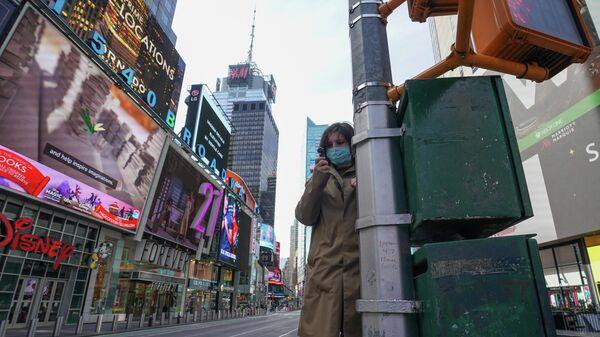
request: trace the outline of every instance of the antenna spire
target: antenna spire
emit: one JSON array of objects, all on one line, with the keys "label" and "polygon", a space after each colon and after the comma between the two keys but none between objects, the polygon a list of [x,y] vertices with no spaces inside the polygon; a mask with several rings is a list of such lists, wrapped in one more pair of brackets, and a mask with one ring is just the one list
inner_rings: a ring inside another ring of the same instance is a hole
[{"label": "antenna spire", "polygon": [[254,10],[252,27],[251,34],[251,39],[250,48],[249,48],[247,61],[250,65],[253,61],[253,48],[255,35],[255,31],[256,11],[256,4],[255,2]]}]

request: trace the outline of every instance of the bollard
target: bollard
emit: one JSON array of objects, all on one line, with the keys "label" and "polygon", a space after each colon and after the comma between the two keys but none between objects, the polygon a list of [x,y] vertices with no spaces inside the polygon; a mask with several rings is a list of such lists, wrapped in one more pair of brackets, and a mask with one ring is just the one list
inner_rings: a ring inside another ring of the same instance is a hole
[{"label": "bollard", "polygon": [[100,333],[101,332],[103,319],[103,314],[100,314],[97,319],[95,330],[96,333]]},{"label": "bollard", "polygon": [[198,311],[194,311],[193,316],[193,322],[195,323],[197,320],[198,315]]},{"label": "bollard", "polygon": [[76,335],[81,335],[83,333],[84,321],[84,317],[85,316],[81,315],[78,320],[78,321],[76,329]]},{"label": "bollard", "polygon": [[63,318],[62,316],[58,316],[56,321],[55,324],[53,331],[52,337],[56,337],[60,336],[62,328]]},{"label": "bollard", "polygon": [[162,327],[165,323],[165,312],[162,312],[161,315],[160,320],[160,324]]},{"label": "bollard", "polygon": [[35,333],[37,329],[38,319],[39,318],[34,318],[30,320],[30,325],[28,328],[27,333],[27,337],[31,337],[35,336]]},{"label": "bollard", "polygon": [[145,316],[145,313],[142,312],[140,317],[139,326],[137,327],[142,328],[144,327]]},{"label": "bollard", "polygon": [[168,314],[168,324],[171,325],[172,325],[173,317],[173,315],[170,311]]},{"label": "bollard", "polygon": [[133,321],[133,314],[131,313],[129,314],[127,314],[126,325],[126,330],[130,329]]},{"label": "bollard", "polygon": [[114,332],[118,330],[118,326],[119,322],[118,319],[118,315],[113,315],[112,326],[112,331]]},{"label": "bollard", "polygon": [[0,337],[5,337],[8,324],[8,321],[6,320],[2,320],[0,323]]}]

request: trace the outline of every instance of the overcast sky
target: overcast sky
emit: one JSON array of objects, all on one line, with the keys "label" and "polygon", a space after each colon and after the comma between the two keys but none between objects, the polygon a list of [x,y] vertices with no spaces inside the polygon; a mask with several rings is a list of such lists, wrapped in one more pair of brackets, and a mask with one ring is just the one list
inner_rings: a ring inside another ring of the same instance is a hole
[{"label": "overcast sky", "polygon": [[[256,0],[257,9],[254,60],[264,74],[273,74],[278,87],[276,103],[273,112],[279,131],[279,148],[275,226],[277,240],[281,242],[281,257],[289,257],[290,228],[294,218],[294,208],[303,191],[305,159],[302,155],[305,141],[306,116],[321,124],[352,120],[351,89],[352,85],[347,0]],[[177,49],[187,64],[183,88],[194,83],[206,83],[214,91],[216,78],[227,76],[228,65],[246,60],[255,1],[249,0],[209,1],[205,0],[178,0],[173,26],[177,39]],[[434,64],[428,25],[410,22],[405,4],[389,18],[388,30],[394,82],[400,83]],[[184,112],[179,108],[178,124],[182,124]]]}]

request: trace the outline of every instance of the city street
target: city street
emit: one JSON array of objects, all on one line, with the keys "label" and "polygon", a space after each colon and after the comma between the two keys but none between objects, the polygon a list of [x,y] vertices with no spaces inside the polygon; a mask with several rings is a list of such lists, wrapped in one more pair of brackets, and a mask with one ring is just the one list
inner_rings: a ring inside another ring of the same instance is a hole
[{"label": "city street", "polygon": [[280,337],[297,336],[298,321],[300,316],[300,310],[295,312],[270,314],[265,316],[245,318],[179,326],[151,329],[113,334],[104,335],[102,336],[123,337],[147,337],[158,336],[181,337],[211,337],[215,336],[224,337],[250,337],[254,336],[269,337]]}]

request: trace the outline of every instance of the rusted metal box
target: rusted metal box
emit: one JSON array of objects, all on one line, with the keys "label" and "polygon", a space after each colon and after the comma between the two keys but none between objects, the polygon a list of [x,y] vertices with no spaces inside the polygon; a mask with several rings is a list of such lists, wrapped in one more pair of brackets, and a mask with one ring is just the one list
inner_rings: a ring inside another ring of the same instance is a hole
[{"label": "rusted metal box", "polygon": [[399,120],[405,130],[401,143],[409,210],[413,217],[411,238],[415,243],[434,242],[488,237],[533,215],[515,135],[501,78],[497,76],[412,80],[406,82],[405,91],[399,106]]},{"label": "rusted metal box", "polygon": [[556,333],[552,317],[542,268],[536,241],[528,236],[514,236],[498,238],[427,244],[414,254],[416,296],[418,300],[423,302],[423,311],[419,315],[420,337],[555,337]]}]

